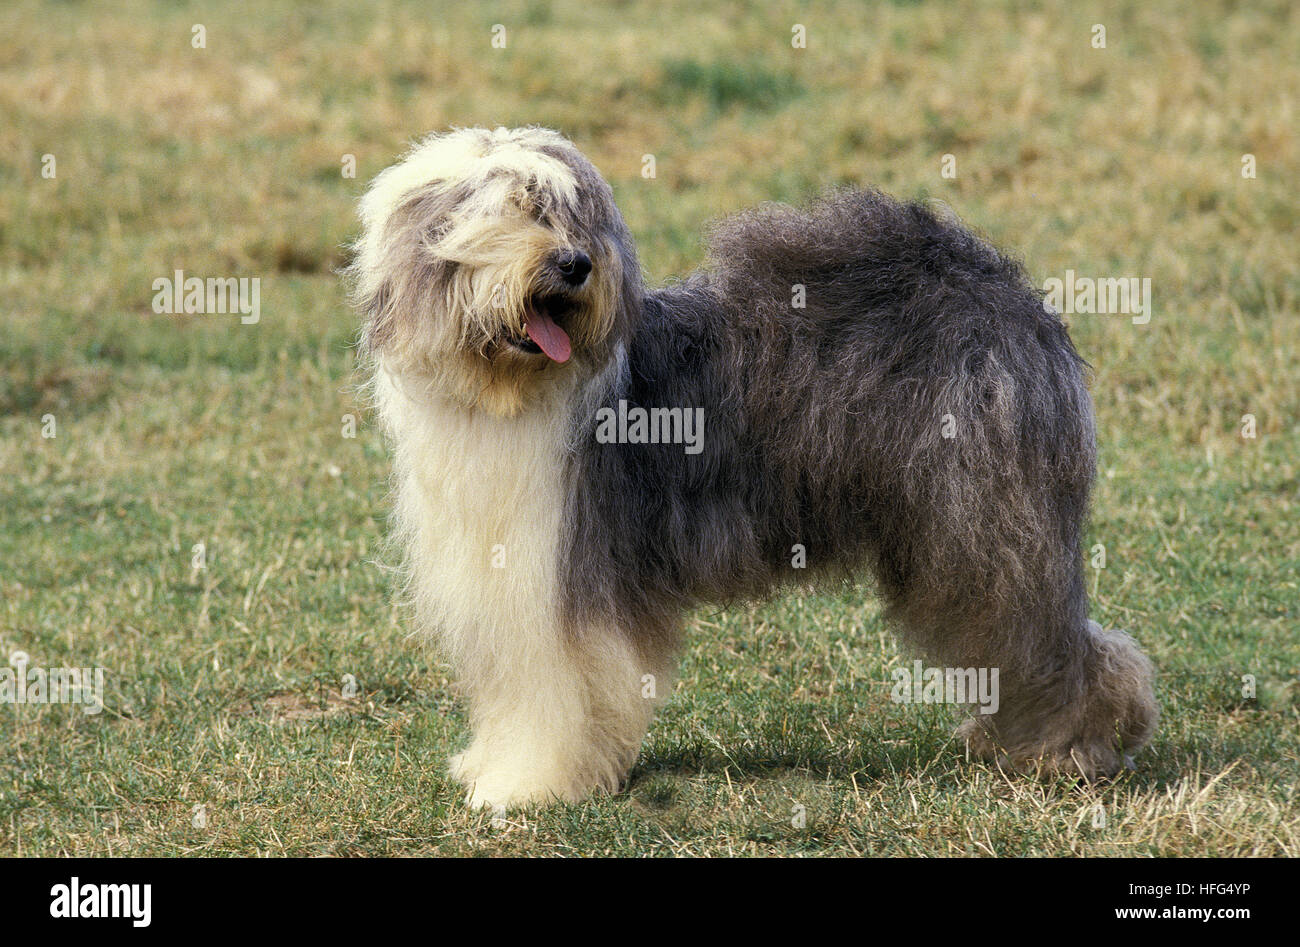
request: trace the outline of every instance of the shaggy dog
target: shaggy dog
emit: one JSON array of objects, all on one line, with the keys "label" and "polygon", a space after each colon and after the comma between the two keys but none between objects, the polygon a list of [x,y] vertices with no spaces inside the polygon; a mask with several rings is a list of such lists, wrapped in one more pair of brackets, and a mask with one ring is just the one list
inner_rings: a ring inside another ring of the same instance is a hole
[{"label": "shaggy dog", "polygon": [[616,791],[635,760],[657,701],[669,692],[684,613],[699,603],[753,599],[785,586],[871,575],[906,646],[946,667],[999,669],[998,712],[969,715],[958,730],[972,750],[1017,769],[1091,777],[1113,773],[1151,737],[1157,715],[1150,664],[1129,636],[1089,621],[1079,545],[1095,463],[1093,414],[1080,357],[1019,266],[954,222],[872,191],[836,192],[805,210],[764,206],[716,226],[703,270],[662,290],[645,289],[632,240],[605,181],[568,140],[549,130],[465,129],[428,138],[376,179],[360,204],[363,229],[350,273],[375,400],[395,450],[395,521],[418,628],[437,637],[466,691],[473,739],[450,765],[476,807],[580,799],[593,790]]}]

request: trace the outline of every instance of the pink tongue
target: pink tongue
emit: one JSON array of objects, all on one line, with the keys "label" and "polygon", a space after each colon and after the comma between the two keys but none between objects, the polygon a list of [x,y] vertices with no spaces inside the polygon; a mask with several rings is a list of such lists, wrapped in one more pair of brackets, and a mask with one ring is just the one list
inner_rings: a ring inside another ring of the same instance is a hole
[{"label": "pink tongue", "polygon": [[547,356],[558,363],[562,363],[568,360],[571,354],[571,344],[568,336],[549,315],[539,312],[530,306],[527,311],[525,328],[528,335],[541,349]]}]

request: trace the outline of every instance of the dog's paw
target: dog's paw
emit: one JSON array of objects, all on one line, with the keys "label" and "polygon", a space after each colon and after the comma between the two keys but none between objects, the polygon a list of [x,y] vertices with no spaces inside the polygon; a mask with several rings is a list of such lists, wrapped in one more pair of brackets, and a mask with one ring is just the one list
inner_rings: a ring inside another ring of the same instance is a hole
[{"label": "dog's paw", "polygon": [[562,778],[537,773],[487,768],[470,781],[462,780],[467,787],[466,801],[470,808],[500,810],[523,808],[530,805],[580,801],[588,794],[583,789]]},{"label": "dog's paw", "polygon": [[466,789],[466,803],[473,808],[498,810],[524,807],[530,804],[580,800],[586,793],[552,768],[530,766],[521,760],[489,759],[479,746],[472,744],[468,749],[449,758],[448,769],[450,777]]},{"label": "dog's paw", "polygon": [[962,740],[970,757],[992,763],[999,768],[1022,775],[1049,779],[1058,776],[1072,776],[1088,781],[1113,775],[1126,763],[1131,767],[1131,757],[1122,756],[1113,746],[1105,742],[1091,744],[1068,742],[1052,746],[1041,745],[1010,750],[1002,746],[979,719],[970,718],[957,727],[955,736]]},{"label": "dog's paw", "polygon": [[472,808],[497,810],[560,802],[579,802],[595,794],[618,792],[634,757],[626,756],[611,760],[588,760],[586,765],[576,765],[572,760],[523,754],[511,757],[496,756],[486,753],[478,743],[449,759],[449,776],[466,788],[466,801]]},{"label": "dog's paw", "polygon": [[995,762],[1001,768],[1041,777],[1069,776],[1089,781],[1110,777],[1134,767],[1133,756],[1150,741],[1160,715],[1153,688],[1154,672],[1151,663],[1125,631],[1106,630],[1091,620],[1087,627],[1091,648],[1079,691],[1048,714],[1033,713],[1004,703],[1002,710],[989,718],[973,717],[962,722],[956,731],[972,756]]},{"label": "dog's paw", "polygon": [[971,717],[957,726],[955,736],[963,742],[968,753],[973,758],[991,761],[996,761],[999,756],[998,748],[978,719]]}]

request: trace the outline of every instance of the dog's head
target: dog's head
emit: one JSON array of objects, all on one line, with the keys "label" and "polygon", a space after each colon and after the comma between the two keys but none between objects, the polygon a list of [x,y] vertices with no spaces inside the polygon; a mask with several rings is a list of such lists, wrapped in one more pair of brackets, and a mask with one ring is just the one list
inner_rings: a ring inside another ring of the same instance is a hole
[{"label": "dog's head", "polygon": [[391,371],[426,378],[447,396],[501,414],[516,414],[549,385],[599,369],[626,332],[641,295],[640,273],[631,239],[606,182],[570,142],[549,129],[461,129],[425,139],[397,164],[378,175],[360,204],[363,230],[351,269],[354,297],[366,320],[362,343],[369,354]]}]

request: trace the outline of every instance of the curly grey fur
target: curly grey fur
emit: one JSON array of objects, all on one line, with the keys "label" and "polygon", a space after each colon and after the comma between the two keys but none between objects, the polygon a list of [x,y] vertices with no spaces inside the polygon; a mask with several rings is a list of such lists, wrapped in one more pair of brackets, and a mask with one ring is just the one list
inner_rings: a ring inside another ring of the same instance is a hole
[{"label": "curly grey fur", "polygon": [[[765,206],[715,227],[706,268],[681,284],[645,295],[621,364],[592,384],[577,408],[561,562],[565,611],[576,627],[596,615],[630,631],[648,655],[674,651],[682,612],[698,603],[757,597],[809,575],[792,567],[792,547],[805,546],[809,573],[836,578],[869,569],[907,642],[938,663],[1001,668],[1002,710],[964,727],[974,746],[1015,763],[1088,774],[1113,772],[1150,737],[1156,718],[1149,664],[1126,635],[1089,630],[1079,547],[1095,463],[1093,415],[1081,361],[1059,319],[1049,312],[1017,263],[919,204],[905,204],[868,190],[830,195],[807,210]],[[703,452],[692,456],[676,445],[600,444],[594,436],[595,409],[627,405],[703,407],[707,423]],[[796,284],[806,288],[806,308],[791,306]]]}]

